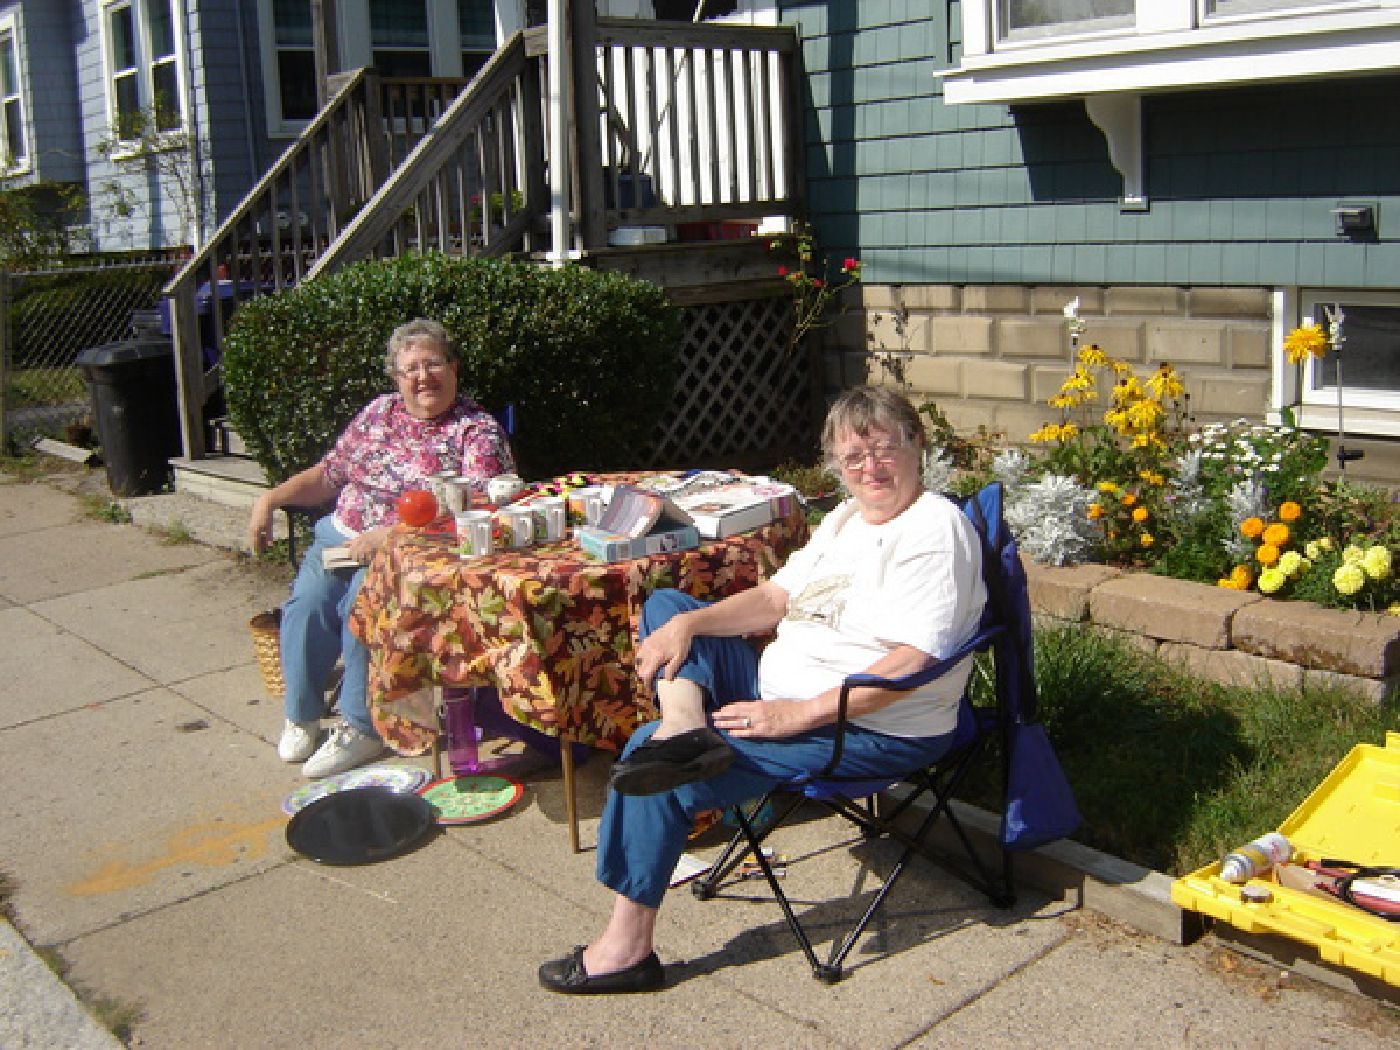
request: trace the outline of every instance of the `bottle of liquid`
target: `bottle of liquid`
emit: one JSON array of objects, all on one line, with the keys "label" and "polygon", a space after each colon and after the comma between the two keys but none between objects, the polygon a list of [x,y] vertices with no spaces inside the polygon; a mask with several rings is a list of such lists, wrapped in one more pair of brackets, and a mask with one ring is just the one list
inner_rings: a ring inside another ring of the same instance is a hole
[{"label": "bottle of liquid", "polygon": [[1228,853],[1223,859],[1219,875],[1225,881],[1242,885],[1251,878],[1262,875],[1276,865],[1285,863],[1292,857],[1293,847],[1286,837],[1276,832],[1270,832]]}]

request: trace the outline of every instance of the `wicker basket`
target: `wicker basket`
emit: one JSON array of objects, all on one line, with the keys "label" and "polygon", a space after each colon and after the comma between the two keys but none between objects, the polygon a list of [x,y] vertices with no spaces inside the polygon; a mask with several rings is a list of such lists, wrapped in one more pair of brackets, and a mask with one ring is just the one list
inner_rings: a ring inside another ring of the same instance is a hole
[{"label": "wicker basket", "polygon": [[283,697],[285,690],[280,657],[280,608],[255,614],[249,621],[249,627],[252,634],[256,661],[268,695],[279,699]]}]

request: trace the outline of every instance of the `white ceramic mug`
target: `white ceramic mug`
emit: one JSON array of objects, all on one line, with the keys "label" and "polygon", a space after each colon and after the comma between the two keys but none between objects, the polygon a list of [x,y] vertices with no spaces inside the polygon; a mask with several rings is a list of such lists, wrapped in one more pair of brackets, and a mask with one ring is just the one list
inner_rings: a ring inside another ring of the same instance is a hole
[{"label": "white ceramic mug", "polygon": [[483,556],[493,553],[493,516],[489,511],[466,510],[454,515],[458,539],[464,556]]},{"label": "white ceramic mug", "polygon": [[512,548],[521,548],[529,546],[534,541],[534,517],[529,510],[522,508],[506,508],[496,513],[502,522],[506,545]]},{"label": "white ceramic mug", "polygon": [[530,504],[530,509],[535,518],[534,533],[536,540],[542,542],[556,542],[563,539],[566,523],[566,503],[562,497],[545,497]]},{"label": "white ceramic mug", "polygon": [[477,487],[475,479],[465,476],[455,476],[446,482],[446,496],[448,508],[453,515],[472,509],[473,501],[473,494]]}]

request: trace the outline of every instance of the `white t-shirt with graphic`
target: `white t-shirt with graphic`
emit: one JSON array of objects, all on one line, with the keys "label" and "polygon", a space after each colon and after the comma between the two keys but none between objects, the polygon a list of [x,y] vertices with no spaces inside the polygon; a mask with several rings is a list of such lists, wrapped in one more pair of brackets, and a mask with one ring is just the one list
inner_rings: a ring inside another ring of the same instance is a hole
[{"label": "white t-shirt with graphic", "polygon": [[[848,500],[825,517],[810,542],[790,558],[771,580],[788,594],[788,610],[759,661],[760,696],[767,699],[807,699],[839,685],[846,676],[863,671],[898,645],[907,644],[937,658],[947,656],[975,632],[987,597],[981,574],[981,551],[976,531],[958,507],[943,497],[925,492],[903,513],[883,525],[872,525],[861,518],[854,500]],[[942,735],[955,728],[958,703],[971,670],[971,657],[948,673],[878,711],[850,719],[857,725],[900,738]]]}]

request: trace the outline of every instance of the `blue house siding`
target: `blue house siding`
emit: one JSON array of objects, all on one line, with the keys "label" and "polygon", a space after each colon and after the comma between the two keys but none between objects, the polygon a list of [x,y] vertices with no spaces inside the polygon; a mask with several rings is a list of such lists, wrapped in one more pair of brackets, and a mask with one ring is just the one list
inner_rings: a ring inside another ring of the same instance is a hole
[{"label": "blue house siding", "polygon": [[33,181],[81,182],[83,178],[82,146],[77,127],[78,106],[74,75],[71,13],[67,5],[49,0],[23,0],[0,6],[0,14],[18,10],[20,20],[21,74],[24,81],[24,95],[29,113],[30,149]]},{"label": "blue house siding", "polygon": [[267,139],[258,55],[257,0],[224,0],[216,3],[205,0],[190,21],[191,78],[202,147],[207,149],[211,181],[212,219],[216,220],[231,212],[281,151],[281,146],[272,146]]},{"label": "blue house siding", "polygon": [[1337,239],[1330,210],[1342,199],[1379,202],[1383,234],[1400,220],[1400,80],[1392,77],[1148,96],[1143,100],[1148,212],[1121,211],[1121,180],[1109,161],[1106,143],[1079,101],[1025,106],[945,106],[936,74],[958,55],[959,3],[874,0],[858,3],[784,2],[782,19],[800,26],[807,75],[806,122],[809,203],[822,242],[833,255],[860,254],[870,283],[1163,284],[1400,286],[1400,241],[1356,245]]}]

